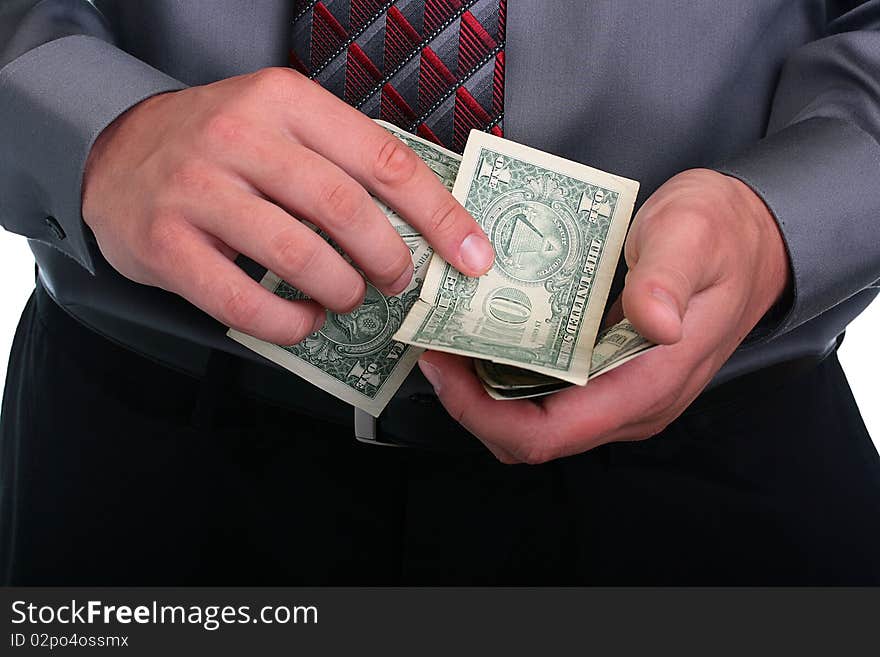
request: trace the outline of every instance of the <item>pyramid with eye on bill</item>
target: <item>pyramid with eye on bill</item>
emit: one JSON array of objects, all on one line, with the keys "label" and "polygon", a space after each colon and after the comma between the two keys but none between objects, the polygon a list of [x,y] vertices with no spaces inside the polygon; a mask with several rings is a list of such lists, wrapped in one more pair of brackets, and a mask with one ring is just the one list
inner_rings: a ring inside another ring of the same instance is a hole
[{"label": "pyramid with eye on bill", "polygon": [[523,266],[522,261],[527,256],[538,256],[543,259],[552,257],[560,250],[557,244],[551,239],[545,236],[535,225],[533,221],[534,209],[526,208],[513,219],[513,226],[506,238],[502,243],[502,255],[506,261],[520,268]]}]

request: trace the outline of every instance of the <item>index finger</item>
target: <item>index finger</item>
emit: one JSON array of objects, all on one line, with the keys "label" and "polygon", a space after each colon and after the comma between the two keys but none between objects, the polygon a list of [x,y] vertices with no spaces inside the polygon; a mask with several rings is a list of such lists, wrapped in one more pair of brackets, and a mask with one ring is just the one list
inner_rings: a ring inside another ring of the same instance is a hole
[{"label": "index finger", "polygon": [[315,85],[315,89],[297,106],[297,111],[307,111],[311,117],[321,117],[311,122],[307,131],[298,131],[294,134],[301,143],[332,161],[397,212],[404,220],[419,231],[443,259],[467,276],[479,276],[488,271],[494,260],[494,252],[482,229],[445,187],[434,172],[402,141],[361,113]]}]

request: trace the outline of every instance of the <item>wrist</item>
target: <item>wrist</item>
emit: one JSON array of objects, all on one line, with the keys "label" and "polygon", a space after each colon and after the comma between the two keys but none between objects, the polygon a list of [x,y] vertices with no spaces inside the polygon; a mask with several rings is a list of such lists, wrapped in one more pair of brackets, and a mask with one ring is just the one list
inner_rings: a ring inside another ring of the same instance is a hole
[{"label": "wrist", "polygon": [[[90,219],[94,214],[95,202],[104,194],[99,181],[107,174],[113,171],[113,153],[121,149],[118,144],[125,141],[127,134],[133,134],[137,131],[133,124],[138,124],[138,118],[151,111],[153,106],[164,101],[168,95],[175,92],[164,92],[150,97],[136,104],[123,113],[102,130],[94,142],[86,160],[83,171],[81,209],[84,222],[91,227]],[[154,124],[151,129],[159,129]]]},{"label": "wrist", "polygon": [[747,273],[753,282],[753,295],[761,315],[765,313],[782,299],[791,282],[791,268],[786,246],[777,221],[765,203],[752,188],[736,178],[724,175],[733,196],[732,201],[734,209],[747,224],[754,257],[752,262],[753,270]]}]

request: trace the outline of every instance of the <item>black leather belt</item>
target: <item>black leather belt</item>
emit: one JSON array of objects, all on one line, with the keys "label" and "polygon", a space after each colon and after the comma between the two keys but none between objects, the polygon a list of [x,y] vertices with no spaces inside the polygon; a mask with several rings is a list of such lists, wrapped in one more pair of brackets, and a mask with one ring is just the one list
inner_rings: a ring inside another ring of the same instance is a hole
[{"label": "black leather belt", "polygon": [[[328,401],[328,396],[322,393],[323,403],[308,408],[296,407],[299,412],[351,427],[355,438],[362,443],[379,446],[416,448],[438,450],[484,449],[481,444],[446,413],[429,384],[417,368],[378,419],[335,399]],[[833,348],[824,354],[813,356],[805,356],[771,365],[756,371],[745,374],[705,391],[689,407],[684,413],[710,413],[713,407],[729,405],[746,396],[773,394],[773,390],[812,371],[828,356],[834,352],[842,339],[842,334]],[[244,387],[254,394],[274,403],[284,403],[284,399],[272,399],[271,391],[279,389],[274,382],[276,373],[268,368],[260,368],[249,373]],[[281,376],[289,379],[285,371]]]},{"label": "black leather belt", "polygon": [[[311,418],[349,428],[356,439],[368,445],[403,447],[445,451],[482,450],[482,445],[446,413],[429,384],[416,368],[377,420],[274,365],[258,365],[220,351],[214,351],[209,360],[207,372],[201,382],[191,378],[181,385],[200,389],[198,397],[216,405],[228,394],[242,394],[261,404],[292,411]],[[819,356],[802,357],[766,367],[721,384],[702,394],[686,412],[703,412],[718,404],[728,404],[745,395],[766,394],[784,383],[812,371],[832,350]],[[84,339],[94,343],[101,337],[68,314],[55,302],[38,281],[36,292],[38,306],[46,321],[55,326],[73,345]],[[162,363],[168,369],[169,377],[176,376],[172,368]],[[115,343],[112,337],[102,337]]]},{"label": "black leather belt", "polygon": [[[483,450],[482,444],[450,417],[419,370],[415,368],[378,419],[328,395],[310,384],[301,381],[287,372],[268,367],[259,367],[236,359],[232,367],[239,370],[234,378],[246,393],[272,404],[286,407],[314,418],[348,427],[356,440],[369,445],[416,448],[438,450]],[[292,380],[296,387],[296,394],[308,394],[308,401],[296,401],[284,390],[290,390]],[[211,360],[228,361],[230,356],[216,351]]]}]

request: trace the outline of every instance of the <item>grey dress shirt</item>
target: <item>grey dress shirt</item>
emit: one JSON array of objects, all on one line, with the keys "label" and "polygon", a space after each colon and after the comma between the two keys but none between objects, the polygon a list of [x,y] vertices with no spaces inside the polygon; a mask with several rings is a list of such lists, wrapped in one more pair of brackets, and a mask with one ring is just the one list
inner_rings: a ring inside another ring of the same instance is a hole
[{"label": "grey dress shirt", "polygon": [[[874,298],[880,264],[880,1],[812,0],[664,0],[511,0],[508,4],[506,60],[505,134],[515,140],[641,181],[640,203],[670,176],[687,168],[708,166],[743,180],[763,198],[779,223],[794,274],[791,292],[725,365],[713,383],[798,356],[825,353],[850,321]],[[47,289],[64,308],[94,329],[146,355],[186,371],[200,374],[213,347],[256,362],[259,358],[224,337],[225,328],[178,297],[125,279],[106,264],[81,216],[81,177],[84,163],[95,137],[122,112],[149,96],[286,62],[294,0],[41,0],[4,0],[0,13],[0,220],[5,228],[28,237]]]}]

